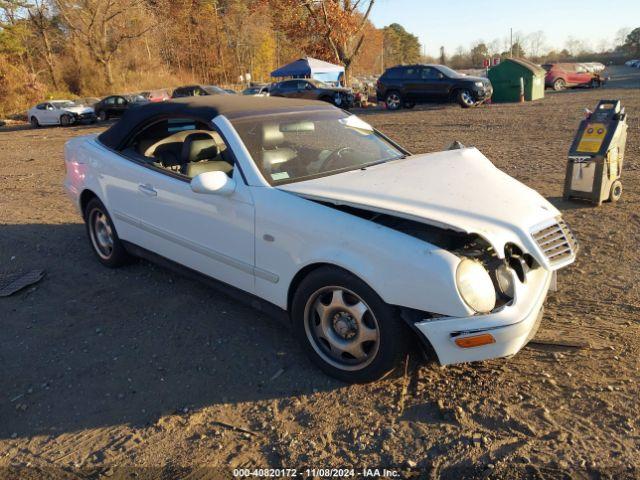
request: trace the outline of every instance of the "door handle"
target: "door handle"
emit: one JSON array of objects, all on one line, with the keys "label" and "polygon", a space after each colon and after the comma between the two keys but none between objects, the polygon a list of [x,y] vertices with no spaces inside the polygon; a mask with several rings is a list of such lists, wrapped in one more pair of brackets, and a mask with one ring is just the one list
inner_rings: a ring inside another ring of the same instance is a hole
[{"label": "door handle", "polygon": [[147,184],[139,184],[138,186],[138,190],[142,193],[149,196],[157,196],[157,192],[151,185]]}]

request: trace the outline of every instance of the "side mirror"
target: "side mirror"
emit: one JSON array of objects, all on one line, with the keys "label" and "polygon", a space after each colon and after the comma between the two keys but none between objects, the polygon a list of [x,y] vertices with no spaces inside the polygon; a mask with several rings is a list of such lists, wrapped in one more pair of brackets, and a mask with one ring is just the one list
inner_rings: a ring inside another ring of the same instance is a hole
[{"label": "side mirror", "polygon": [[222,171],[212,171],[199,174],[192,179],[190,183],[192,191],[203,194],[215,194],[227,196],[232,194],[235,191],[236,185],[235,181]]}]

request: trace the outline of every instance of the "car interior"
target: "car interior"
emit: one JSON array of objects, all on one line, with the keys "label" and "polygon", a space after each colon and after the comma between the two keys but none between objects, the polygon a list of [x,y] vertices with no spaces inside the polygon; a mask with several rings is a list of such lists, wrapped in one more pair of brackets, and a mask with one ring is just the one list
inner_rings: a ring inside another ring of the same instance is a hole
[{"label": "car interior", "polygon": [[217,132],[201,128],[196,128],[192,123],[193,129],[184,129],[180,126],[167,128],[166,121],[157,126],[151,126],[139,134],[125,151],[125,153],[133,154],[138,159],[142,157],[147,162],[157,167],[192,178],[204,172],[217,171],[222,171],[231,177],[233,173],[233,161],[222,138]]}]

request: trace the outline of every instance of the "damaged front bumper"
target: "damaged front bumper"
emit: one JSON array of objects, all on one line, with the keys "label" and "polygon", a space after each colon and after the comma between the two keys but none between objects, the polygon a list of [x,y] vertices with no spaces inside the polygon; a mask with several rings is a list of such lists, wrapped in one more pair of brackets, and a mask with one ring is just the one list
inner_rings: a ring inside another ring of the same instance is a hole
[{"label": "damaged front bumper", "polygon": [[[494,358],[511,356],[518,352],[536,333],[542,317],[543,305],[552,282],[553,273],[540,267],[534,270],[529,271],[525,283],[517,283],[514,298],[510,303],[489,314],[480,314],[468,317],[439,317],[419,321],[413,325],[421,335],[429,341],[442,365],[485,360]],[[458,345],[455,340],[486,335],[491,335],[493,342],[478,346],[465,348]]]}]

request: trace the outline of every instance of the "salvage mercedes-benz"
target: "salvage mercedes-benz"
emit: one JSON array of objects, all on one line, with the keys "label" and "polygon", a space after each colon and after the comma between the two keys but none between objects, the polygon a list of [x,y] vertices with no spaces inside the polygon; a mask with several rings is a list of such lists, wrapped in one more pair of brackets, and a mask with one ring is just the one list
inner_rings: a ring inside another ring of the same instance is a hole
[{"label": "salvage mercedes-benz", "polygon": [[218,281],[233,291],[242,290],[289,313],[294,331],[314,361],[329,374],[346,381],[359,382],[380,378],[392,370],[417,335],[427,351],[434,351],[442,365],[515,355],[534,335],[540,322],[545,298],[558,270],[574,261],[578,243],[556,209],[540,195],[497,169],[475,148],[453,149],[437,153],[413,155],[357,117],[326,103],[306,100],[225,96],[209,96],[176,100],[128,109],[120,121],[101,134],[74,138],[65,145],[66,189],[85,219],[89,240],[99,261],[109,267],[119,267],[135,256],[151,257]]}]

